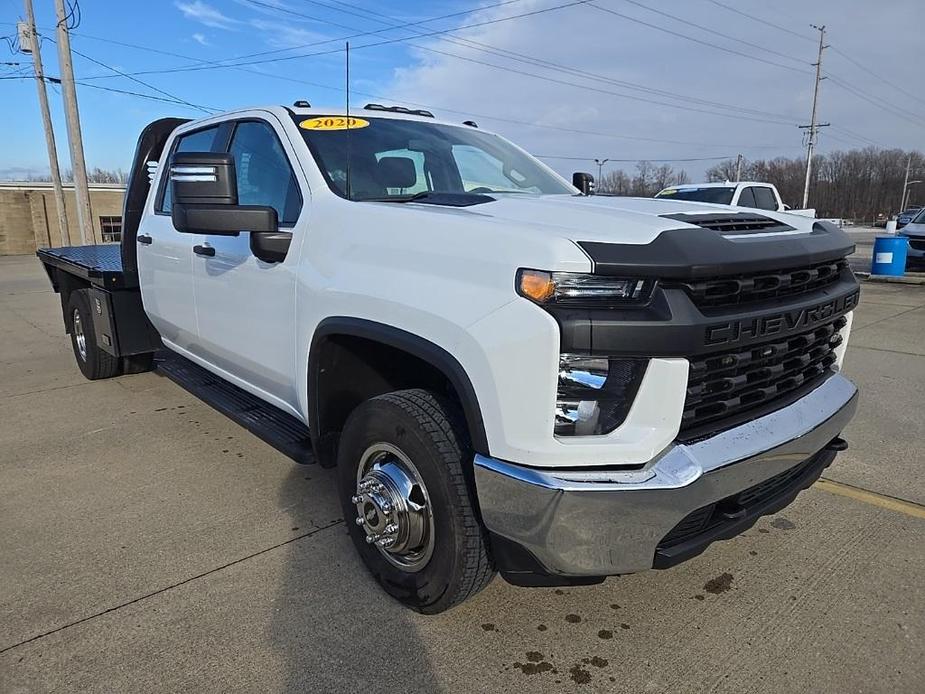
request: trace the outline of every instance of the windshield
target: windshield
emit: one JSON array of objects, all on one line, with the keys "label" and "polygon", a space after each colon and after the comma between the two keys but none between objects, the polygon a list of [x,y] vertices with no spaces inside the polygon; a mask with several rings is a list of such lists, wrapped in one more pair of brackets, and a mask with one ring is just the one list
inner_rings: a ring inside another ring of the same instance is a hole
[{"label": "windshield", "polygon": [[349,133],[349,192],[347,182],[348,130],[344,116],[293,117],[331,189],[342,197],[354,200],[408,200],[413,197],[422,201],[431,193],[455,195],[494,193],[561,194],[575,195],[576,191],[533,159],[499,136],[485,133],[468,126],[452,126],[418,121],[381,118],[352,118]]},{"label": "windshield", "polygon": [[912,223],[919,224],[925,224],[925,208],[922,208],[915,217],[912,221]]},{"label": "windshield", "polygon": [[734,194],[735,188],[731,187],[706,187],[702,188],[688,188],[682,189],[672,188],[668,188],[658,193],[655,197],[664,198],[669,198],[677,200],[702,202],[727,205],[731,203]]}]

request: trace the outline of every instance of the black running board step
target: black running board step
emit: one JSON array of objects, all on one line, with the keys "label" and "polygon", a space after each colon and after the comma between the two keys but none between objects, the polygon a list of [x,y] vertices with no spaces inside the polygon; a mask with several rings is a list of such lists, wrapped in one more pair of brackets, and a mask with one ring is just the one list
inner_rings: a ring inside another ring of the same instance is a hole
[{"label": "black running board step", "polygon": [[155,359],[157,372],[165,376],[214,409],[220,412],[297,463],[302,464],[312,464],[316,462],[313,452],[308,428],[301,421],[240,388],[224,380],[180,355],[165,350],[157,353]]}]

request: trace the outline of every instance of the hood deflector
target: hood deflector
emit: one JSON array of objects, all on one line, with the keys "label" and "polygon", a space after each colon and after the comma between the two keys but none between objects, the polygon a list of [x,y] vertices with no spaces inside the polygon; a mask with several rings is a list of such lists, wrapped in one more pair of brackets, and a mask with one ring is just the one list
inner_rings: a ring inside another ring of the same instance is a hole
[{"label": "hood deflector", "polygon": [[627,244],[581,241],[577,243],[592,261],[594,274],[635,278],[651,278],[665,280],[685,280],[706,279],[751,273],[776,272],[784,269],[805,267],[840,260],[854,252],[854,245],[845,233],[833,225],[816,222],[811,232],[797,235],[761,236],[751,239],[736,239],[731,235],[705,228],[689,228],[663,231],[649,244]]},{"label": "hood deflector", "polygon": [[761,233],[792,231],[793,227],[766,216],[749,213],[740,213],[718,214],[713,212],[703,214],[685,213],[661,215],[661,217],[683,222],[726,234]]}]

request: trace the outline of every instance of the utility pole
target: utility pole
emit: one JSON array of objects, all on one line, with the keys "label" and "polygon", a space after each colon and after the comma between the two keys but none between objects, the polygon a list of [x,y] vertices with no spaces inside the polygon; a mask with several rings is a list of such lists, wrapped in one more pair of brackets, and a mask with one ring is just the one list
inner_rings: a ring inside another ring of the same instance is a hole
[{"label": "utility pole", "polygon": [[61,242],[62,246],[70,246],[70,240],[63,189],[60,174],[55,138],[49,108],[41,54],[41,40],[38,36],[36,30],[32,0],[24,0],[26,19],[26,25],[20,43],[22,52],[31,53],[33,61],[35,79],[40,109],[42,117],[48,154],[50,172],[52,180]]},{"label": "utility pole", "polygon": [[735,167],[735,182],[741,182],[741,175],[743,159],[743,155],[741,153],[737,155]]},{"label": "utility pole", "polygon": [[907,167],[906,167],[901,204],[897,213],[898,214],[903,212],[905,208],[906,200],[906,195],[909,181],[911,166],[912,155],[911,151],[907,159]]},{"label": "utility pole", "polygon": [[815,76],[815,83],[810,126],[798,126],[803,129],[808,129],[807,146],[807,161],[802,208],[807,208],[808,204],[813,155],[815,147],[818,129],[822,127],[829,127],[829,123],[817,124],[817,109],[820,81],[825,78],[821,75],[822,56],[823,50],[829,46],[824,44],[825,26],[812,25],[813,28],[820,32],[820,36]]},{"label": "utility pole", "polygon": [[64,0],[55,0],[57,24],[57,42],[63,95],[77,207],[77,214],[82,245],[95,242],[88,185],[74,79],[68,28]]}]

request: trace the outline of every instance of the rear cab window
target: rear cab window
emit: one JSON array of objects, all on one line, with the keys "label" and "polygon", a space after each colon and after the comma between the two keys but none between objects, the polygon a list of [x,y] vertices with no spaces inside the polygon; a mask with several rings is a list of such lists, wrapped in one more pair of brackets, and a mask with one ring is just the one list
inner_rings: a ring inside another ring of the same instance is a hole
[{"label": "rear cab window", "polygon": [[742,189],[736,204],[738,206],[752,208],[756,208],[756,200],[754,192],[754,188],[749,186]]},{"label": "rear cab window", "polygon": [[778,207],[776,198],[771,188],[764,186],[757,186],[753,188],[756,203],[755,208],[771,211],[776,211]]},{"label": "rear cab window", "polygon": [[676,200],[711,203],[715,204],[728,205],[732,204],[735,188],[731,186],[712,186],[700,188],[669,188],[658,193],[656,197],[661,198]]}]

